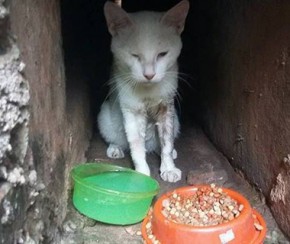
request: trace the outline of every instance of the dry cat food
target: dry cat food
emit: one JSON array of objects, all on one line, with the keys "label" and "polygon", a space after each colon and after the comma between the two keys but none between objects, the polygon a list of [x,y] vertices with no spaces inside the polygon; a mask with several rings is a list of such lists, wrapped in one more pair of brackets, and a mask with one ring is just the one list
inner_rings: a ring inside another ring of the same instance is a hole
[{"label": "dry cat food", "polygon": [[222,189],[215,186],[215,184],[211,184],[211,187],[206,187],[196,188],[196,192],[194,194],[187,196],[183,196],[173,192],[168,199],[163,200],[162,204],[163,208],[162,213],[165,217],[174,222],[177,223],[196,226],[211,226],[229,222],[230,221],[239,216],[244,207],[242,204],[238,204],[238,202],[226,194]]},{"label": "dry cat food", "polygon": [[254,213],[253,215],[254,221],[255,221],[254,225],[256,229],[256,230],[261,231],[265,228],[259,223],[259,222],[256,215]]},{"label": "dry cat food", "polygon": [[[146,232],[148,239],[152,242],[150,243],[156,244],[160,244],[160,242],[153,233],[152,230],[152,207],[149,211],[148,216],[148,223],[147,221],[145,228],[146,228]],[[144,243],[146,243],[145,241]]]}]

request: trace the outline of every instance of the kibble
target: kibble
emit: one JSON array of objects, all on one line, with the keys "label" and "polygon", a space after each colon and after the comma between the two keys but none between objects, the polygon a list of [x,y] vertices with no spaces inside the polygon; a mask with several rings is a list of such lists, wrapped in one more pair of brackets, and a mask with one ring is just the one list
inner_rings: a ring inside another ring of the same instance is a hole
[{"label": "kibble", "polygon": [[254,223],[255,228],[259,231],[263,230],[263,226],[257,223]]},{"label": "kibble", "polygon": [[211,226],[220,224],[228,222],[239,216],[244,207],[242,204],[240,204],[225,193],[221,187],[217,187],[214,183],[209,187],[203,187],[196,189],[195,193],[189,196],[184,196],[180,195],[175,192],[168,198],[164,200],[162,204],[163,208],[162,213],[165,217],[174,222],[184,224],[196,226]]},{"label": "kibble", "polygon": [[244,205],[241,204],[238,209],[241,213],[242,209],[243,211]]},{"label": "kibble", "polygon": [[148,237],[148,239],[150,239],[153,244],[160,244],[160,241],[158,240],[157,239],[153,233],[152,230],[152,211],[153,211],[151,207],[148,214],[148,221],[146,225],[145,224],[146,232],[146,233]]},{"label": "kibble", "polygon": [[152,228],[151,227],[151,222],[148,222],[146,225],[146,229]]}]

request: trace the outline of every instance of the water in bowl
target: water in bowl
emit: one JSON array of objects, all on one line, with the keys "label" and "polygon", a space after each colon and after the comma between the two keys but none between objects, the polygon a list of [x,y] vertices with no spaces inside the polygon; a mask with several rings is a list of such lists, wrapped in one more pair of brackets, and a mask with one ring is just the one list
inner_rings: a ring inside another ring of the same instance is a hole
[{"label": "water in bowl", "polygon": [[147,177],[133,172],[123,171],[108,171],[110,172],[106,172],[99,174],[91,176],[85,178],[84,181],[92,185],[112,190],[124,192],[145,192],[153,190],[156,190],[152,188],[152,183]]}]

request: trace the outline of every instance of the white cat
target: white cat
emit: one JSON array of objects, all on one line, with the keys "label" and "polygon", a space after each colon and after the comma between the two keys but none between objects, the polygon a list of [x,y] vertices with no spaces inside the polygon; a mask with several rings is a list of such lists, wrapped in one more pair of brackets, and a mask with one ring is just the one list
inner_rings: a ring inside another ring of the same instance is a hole
[{"label": "white cat", "polygon": [[180,127],[179,122],[174,106],[174,98],[176,94],[178,85],[178,70],[177,59],[180,53],[182,46],[180,35],[183,30],[190,3],[184,0],[165,13],[147,12],[126,13],[122,8],[111,2],[106,2],[104,9],[108,29],[112,37],[111,50],[113,54],[113,63],[110,87],[109,99],[103,103],[98,118],[98,124],[101,135],[109,145],[106,155],[111,158],[124,158],[124,150],[130,149],[132,159],[136,170],[150,176],[150,170],[146,161],[146,152],[156,151],[161,157],[160,175],[164,181],[175,182],[181,179],[181,171],[173,164],[177,154],[174,148],[174,138],[178,135]]}]

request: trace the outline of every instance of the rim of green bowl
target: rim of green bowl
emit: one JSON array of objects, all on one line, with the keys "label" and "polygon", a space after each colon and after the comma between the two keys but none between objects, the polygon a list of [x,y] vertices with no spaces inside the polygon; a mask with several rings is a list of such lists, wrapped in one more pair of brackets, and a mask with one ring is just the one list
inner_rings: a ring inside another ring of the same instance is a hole
[{"label": "rim of green bowl", "polygon": [[[124,167],[116,165],[101,163],[85,163],[75,166],[71,171],[71,173],[73,180],[84,187],[88,188],[92,190],[104,193],[113,195],[124,196],[132,198],[138,198],[151,197],[155,196],[159,192],[160,188],[158,181],[149,176],[146,175],[138,172],[129,168]],[[153,182],[155,184],[156,188],[157,189],[146,192],[123,192],[106,188],[99,186],[92,186],[92,185],[88,183],[83,181],[81,176],[78,175],[78,169],[86,167],[89,168],[93,166],[96,167],[107,167],[111,169],[103,172],[113,172],[124,171],[131,172],[145,178],[146,179]]]}]

